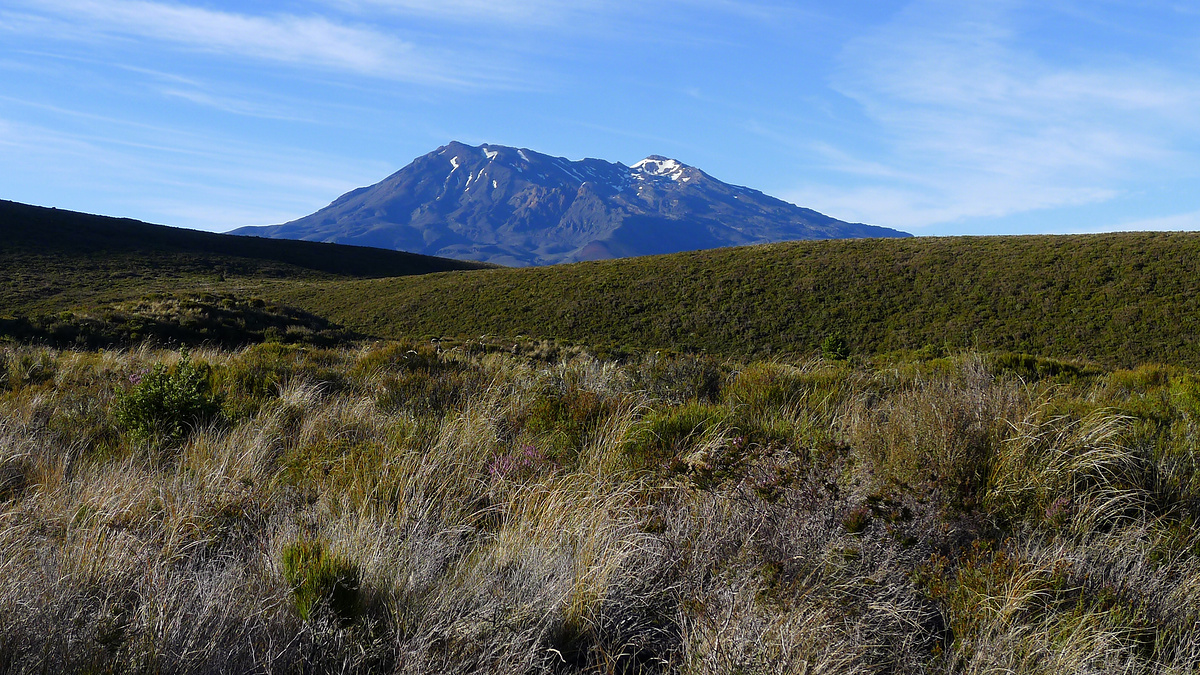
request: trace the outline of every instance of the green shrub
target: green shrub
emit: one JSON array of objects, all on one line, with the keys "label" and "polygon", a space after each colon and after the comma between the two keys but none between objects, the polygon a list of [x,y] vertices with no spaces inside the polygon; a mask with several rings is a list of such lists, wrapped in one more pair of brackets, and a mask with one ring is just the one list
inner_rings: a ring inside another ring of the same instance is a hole
[{"label": "green shrub", "polygon": [[193,362],[186,352],[176,366],[170,370],[160,363],[148,372],[136,373],[130,376],[130,386],[117,394],[114,417],[118,425],[128,434],[139,440],[155,439],[170,443],[180,443],[195,426],[212,418],[221,408],[211,389],[209,378],[210,369],[206,364]]},{"label": "green shrub", "polygon": [[360,571],[358,566],[348,559],[330,552],[321,540],[302,539],[283,547],[281,558],[283,577],[291,588],[293,601],[300,617],[307,622],[327,615],[343,624],[352,623],[361,611],[360,592]]},{"label": "green shrub", "polygon": [[829,335],[823,339],[821,346],[822,354],[825,358],[833,360],[845,360],[849,358],[849,350],[844,338],[838,335]]},{"label": "green shrub", "polygon": [[1177,409],[1183,412],[1185,416],[1193,420],[1200,420],[1200,377],[1190,374],[1184,374],[1170,379],[1170,392]]}]

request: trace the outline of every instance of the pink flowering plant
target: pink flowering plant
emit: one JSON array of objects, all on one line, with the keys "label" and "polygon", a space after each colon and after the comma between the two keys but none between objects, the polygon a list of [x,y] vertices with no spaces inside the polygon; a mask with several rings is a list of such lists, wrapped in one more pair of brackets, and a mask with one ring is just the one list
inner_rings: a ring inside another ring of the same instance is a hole
[{"label": "pink flowering plant", "polygon": [[487,469],[490,476],[505,480],[514,480],[531,477],[545,470],[554,468],[558,465],[542,451],[530,444],[524,444],[519,448],[506,453],[494,456],[488,464]]}]

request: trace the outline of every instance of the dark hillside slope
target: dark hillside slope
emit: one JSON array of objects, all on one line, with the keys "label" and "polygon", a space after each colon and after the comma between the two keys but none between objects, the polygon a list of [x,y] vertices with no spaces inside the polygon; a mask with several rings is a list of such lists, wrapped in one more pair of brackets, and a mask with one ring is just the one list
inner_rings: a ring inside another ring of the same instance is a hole
[{"label": "dark hillside slope", "polygon": [[288,291],[278,299],[373,335],[526,335],[582,342],[748,355],[816,350],[826,336],[840,335],[854,354],[939,347],[1013,350],[1124,366],[1149,361],[1200,366],[1200,233],[1121,233],[1097,235],[838,240],[787,243],[528,269],[504,269],[413,278],[324,283]]},{"label": "dark hillside slope", "polygon": [[132,293],[187,288],[190,284],[229,280],[388,277],[488,267],[482,264],[365,247],[231,236],[0,201],[0,317],[38,309],[59,309],[81,303],[125,297]]}]

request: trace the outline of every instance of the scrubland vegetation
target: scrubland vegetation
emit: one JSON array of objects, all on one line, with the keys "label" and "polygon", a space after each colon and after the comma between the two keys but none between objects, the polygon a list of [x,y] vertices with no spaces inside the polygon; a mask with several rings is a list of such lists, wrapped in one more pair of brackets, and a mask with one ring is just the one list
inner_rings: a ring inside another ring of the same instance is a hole
[{"label": "scrubland vegetation", "polygon": [[816,351],[830,335],[839,334],[850,354],[867,355],[922,348],[1019,352],[1128,368],[1150,361],[1200,368],[1200,233],[1133,232],[1096,235],[879,239],[806,241],[524,269],[483,270],[391,279],[317,281],[280,288],[268,296],[372,337],[399,338],[492,334],[566,340],[586,345],[659,349],[758,358]]},{"label": "scrubland vegetation", "polygon": [[567,341],[612,352],[665,349],[751,359],[815,352],[831,336],[839,336],[847,354],[870,355],[904,350],[1021,352],[1127,368],[1151,361],[1200,369],[1200,234],[1140,232],[1092,235],[928,238],[807,241],[525,269],[478,269],[486,265],[369,248],[205,233],[0,202],[0,336],[63,347],[92,348],[141,342],[246,344],[291,333],[287,341],[331,344],[347,333],[385,340],[494,335]]},{"label": "scrubland vegetation", "polygon": [[[62,311],[103,308],[112,303],[127,303],[148,294],[209,291],[220,293],[262,291],[273,284],[322,279],[392,277],[449,270],[482,269],[491,265],[380,249],[302,241],[274,240],[212,233],[0,201],[0,317],[42,317],[42,323]],[[0,335],[12,333],[0,324]]]},{"label": "scrubland vegetation", "polygon": [[610,360],[553,343],[478,341],[380,344],[337,348],[267,343],[241,349],[69,351],[9,344],[0,351],[0,666],[7,672],[911,673],[1066,672],[1192,673],[1200,666],[1200,483],[1196,450],[1200,429],[1200,376],[1184,368],[1151,365],[1119,371],[1019,355],[933,351],[904,358],[730,360],[635,351]]}]

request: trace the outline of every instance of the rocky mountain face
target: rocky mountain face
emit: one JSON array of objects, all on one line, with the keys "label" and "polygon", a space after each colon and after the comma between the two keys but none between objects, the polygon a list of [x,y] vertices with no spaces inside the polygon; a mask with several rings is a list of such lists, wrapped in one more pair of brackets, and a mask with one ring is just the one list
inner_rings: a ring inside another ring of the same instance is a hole
[{"label": "rocky mountain face", "polygon": [[910,236],[903,232],[870,225],[847,223],[743,187],[726,184],[695,168],[662,156],[651,156],[631,166],[594,159],[572,161],[522,149],[487,144],[476,147],[453,142],[426,155],[377,184],[349,192],[314,214],[280,225],[236,229],[234,234],[354,244],[514,266],[540,265],[802,239]]}]

